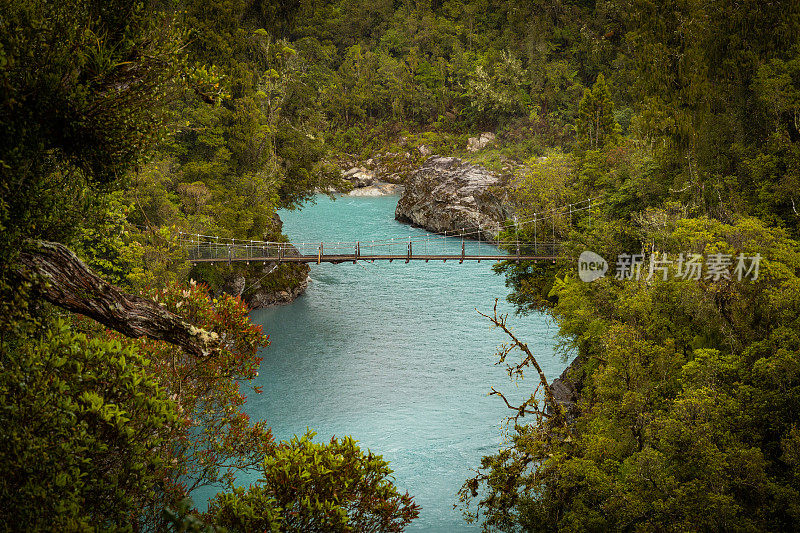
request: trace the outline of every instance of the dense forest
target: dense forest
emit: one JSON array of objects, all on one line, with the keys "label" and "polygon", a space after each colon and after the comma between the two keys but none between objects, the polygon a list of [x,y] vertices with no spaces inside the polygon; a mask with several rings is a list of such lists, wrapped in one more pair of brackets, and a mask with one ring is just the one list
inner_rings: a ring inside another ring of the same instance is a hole
[{"label": "dense forest", "polygon": [[[800,521],[800,112],[800,4],[794,1],[645,0],[279,0],[1,0],[0,5],[0,392],[0,530],[400,531],[418,515],[419,507],[393,485],[387,462],[345,438],[317,444],[311,434],[275,443],[266,422],[251,422],[241,408],[269,337],[249,321],[243,301],[220,292],[225,270],[189,266],[177,237],[179,230],[246,239],[284,240],[276,209],[299,209],[318,192],[341,186],[340,161],[365,160],[376,153],[421,155],[418,146],[463,157],[503,173],[519,218],[594,198],[591,210],[551,217],[551,236],[561,242],[562,262],[499,264],[519,313],[543,312],[553,316],[578,399],[568,410],[534,382],[522,382],[535,393],[512,412],[510,442],[481,463],[461,491],[466,520],[478,520],[486,531],[796,530]],[[573,261],[586,249],[613,261],[625,253],[663,261],[657,275],[580,281]],[[725,259],[730,269],[695,279],[679,275],[679,254]],[[200,514],[187,497],[192,488],[222,483],[230,485]],[[475,154],[464,150],[469,137],[484,131],[496,133],[497,143]],[[282,264],[265,283],[277,289],[293,283],[297,268]],[[235,475],[246,468],[263,470],[263,483],[235,489]],[[733,271],[737,257],[759,255],[759,268],[744,279]],[[522,360],[506,362],[513,377],[538,365],[523,349]],[[530,224],[507,237],[532,240]]]}]

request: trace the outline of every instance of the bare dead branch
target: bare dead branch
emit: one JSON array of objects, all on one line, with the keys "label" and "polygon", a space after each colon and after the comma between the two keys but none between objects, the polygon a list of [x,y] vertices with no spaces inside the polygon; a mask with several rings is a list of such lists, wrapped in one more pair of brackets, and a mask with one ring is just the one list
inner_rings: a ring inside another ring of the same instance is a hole
[{"label": "bare dead branch", "polygon": [[[486,318],[496,327],[504,331],[512,341],[512,346],[521,350],[526,356],[522,362],[514,367],[509,367],[509,375],[511,376],[513,372],[521,376],[523,367],[531,365],[535,368],[539,376],[540,383],[544,391],[545,404],[553,414],[550,418],[560,422],[567,428],[566,415],[562,405],[554,398],[547,379],[541,367],[528,346],[517,337],[513,333],[506,323],[507,315],[498,315],[497,308],[498,301],[496,298],[492,316],[488,315],[476,310],[482,316]],[[506,346],[501,351],[503,360],[510,351]],[[515,409],[505,399],[500,392],[493,392],[501,396],[510,409]],[[525,403],[521,408],[525,409]]]},{"label": "bare dead branch", "polygon": [[21,278],[33,283],[42,298],[64,309],[87,316],[116,331],[133,338],[147,337],[157,340],[163,340],[180,347],[195,355],[207,355],[219,345],[220,339],[216,333],[195,327],[151,300],[126,293],[101,279],[68,248],[58,243],[37,240],[30,250],[20,254],[16,271]]},{"label": "bare dead branch", "polygon": [[513,406],[501,392],[496,390],[494,387],[490,387],[492,392],[488,395],[495,395],[499,396],[510,410],[517,412],[517,416],[511,417],[516,421],[519,417],[523,417],[527,414],[532,414],[547,418],[551,418],[551,415],[535,408],[529,408],[529,405],[533,397],[519,406]]}]

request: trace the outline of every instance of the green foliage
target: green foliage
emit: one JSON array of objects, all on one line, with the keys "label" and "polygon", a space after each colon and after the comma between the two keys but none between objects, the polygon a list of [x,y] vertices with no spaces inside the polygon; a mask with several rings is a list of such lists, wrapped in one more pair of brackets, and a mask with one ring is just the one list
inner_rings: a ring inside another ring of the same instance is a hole
[{"label": "green foliage", "polygon": [[0,463],[0,512],[4,530],[133,530],[159,499],[161,479],[171,468],[160,453],[168,446],[169,428],[177,419],[176,407],[154,378],[145,371],[148,362],[133,348],[124,346],[118,341],[93,338],[73,332],[70,324],[60,319],[47,323],[44,335],[34,337],[35,325],[24,326],[31,337],[3,341],[0,347],[0,423],[4,429],[0,441],[3,459]]},{"label": "green foliage", "polygon": [[515,180],[512,195],[515,206],[515,211],[521,219],[526,219],[532,217],[533,213],[543,213],[550,208],[560,207],[568,201],[571,188],[575,181],[574,174],[576,164],[572,156],[558,149],[548,151],[540,157],[534,157],[527,161],[521,171],[525,173]]},{"label": "green foliage", "polygon": [[[764,11],[756,6],[665,2],[633,2],[620,16],[627,49],[619,50],[612,79],[623,94],[610,94],[601,75],[580,103],[572,174],[565,180],[541,179],[522,184],[516,196],[530,209],[602,195],[590,219],[584,217],[564,230],[563,254],[570,258],[590,249],[611,260],[619,254],[644,251],[761,254],[764,271],[755,282],[674,279],[627,282],[605,278],[588,284],[575,279],[572,266],[501,265],[513,290],[509,298],[522,310],[550,310],[560,327],[562,352],[574,359],[569,375],[580,395],[570,438],[565,438],[548,422],[516,426],[508,446],[483,460],[481,472],[461,490],[466,501],[476,497],[485,530],[794,530],[800,521],[796,500],[800,490],[793,460],[800,354],[798,340],[798,256],[796,199],[799,137],[796,122],[798,7],[788,2]],[[628,138],[617,139],[613,108],[622,104],[636,110],[627,121]],[[754,30],[768,26],[780,28],[773,33]]]},{"label": "green foliage", "polygon": [[603,147],[608,142],[614,142],[619,127],[614,120],[614,108],[611,93],[602,74],[599,74],[591,89],[586,88],[580,102],[578,111],[577,128],[579,137],[586,140],[591,148]]},{"label": "green foliage", "polygon": [[[462,132],[469,128],[493,128],[517,118],[531,118],[542,123],[543,129],[560,132],[574,117],[583,82],[594,79],[599,56],[612,57],[619,43],[610,43],[597,33],[618,13],[608,7],[598,8],[596,14],[579,2],[568,2],[556,8],[547,2],[522,3],[514,1],[439,2],[432,4],[400,4],[334,0],[321,3],[299,4],[278,17],[276,8],[254,7],[243,15],[242,20],[265,29],[267,34],[288,40],[298,52],[296,60],[315,76],[304,76],[308,106],[323,111],[329,123],[328,136],[337,137],[364,123],[398,132],[402,128]],[[336,148],[352,152],[361,152],[344,143]]]},{"label": "green foliage", "polygon": [[174,232],[174,228],[161,228],[143,231],[130,224],[128,220],[133,207],[122,201],[120,190],[106,195],[98,195],[95,201],[98,205],[80,225],[72,242],[72,249],[93,270],[107,281],[117,286],[128,289],[170,283],[185,278],[189,268],[185,260],[186,253]]},{"label": "green foliage", "polygon": [[259,483],[247,489],[239,488],[230,493],[219,494],[210,503],[207,515],[216,523],[235,531],[334,531],[381,532],[400,531],[418,515],[419,509],[408,494],[401,495],[390,480],[391,471],[382,457],[361,451],[352,438],[332,439],[329,444],[313,443],[314,432],[308,432],[303,436],[281,444],[265,458],[262,466],[264,477]]},{"label": "green foliage", "polygon": [[511,54],[504,52],[497,63],[493,65],[492,71],[487,71],[482,65],[478,64],[467,82],[467,91],[466,95],[477,116],[477,122],[486,124],[489,120],[494,121],[504,116],[511,116],[528,113],[531,107],[530,98],[526,89],[526,74],[522,66],[521,61]]},{"label": "green foliage", "polygon": [[0,127],[4,132],[0,141],[0,246],[4,262],[28,237],[68,238],[93,192],[85,185],[109,184],[129,170],[141,153],[160,139],[164,122],[164,105],[168,101],[181,60],[173,17],[152,5],[126,0],[107,2],[66,1],[55,4],[43,1],[16,0],[4,3],[0,34]]},{"label": "green foliage", "polygon": [[86,221],[78,230],[74,240],[73,251],[81,257],[88,266],[110,283],[119,286],[128,286],[128,276],[138,263],[137,252],[130,244],[126,216],[132,210],[121,202],[121,192],[116,192],[98,198],[97,202],[102,205],[92,213],[98,215],[99,220]]},{"label": "green foliage", "polygon": [[[669,252],[762,254],[762,270],[756,281],[686,281],[676,278],[640,282],[603,279],[587,284],[568,276],[552,287],[556,302],[552,312],[558,321],[565,348],[578,357],[572,377],[580,385],[580,411],[573,427],[577,438],[560,439],[547,424],[516,427],[509,447],[483,460],[483,471],[472,483],[485,483],[489,492],[479,502],[487,531],[518,527],[534,531],[600,529],[692,529],[792,530],[800,520],[796,499],[800,489],[787,451],[793,447],[800,387],[800,327],[795,310],[800,308],[800,245],[782,232],[748,217],[730,225],[705,218],[664,217],[658,247]],[[640,218],[642,237],[655,235],[648,221],[659,217]],[[595,248],[603,257],[614,257],[610,248]]]},{"label": "green foliage", "polygon": [[[796,69],[800,15],[796,2],[781,2],[764,11],[754,5],[738,9],[726,2],[682,4],[664,1],[656,4],[635,2],[625,17],[630,30],[627,35],[635,74],[634,93],[641,101],[642,112],[633,129],[653,146],[658,141],[663,156],[676,170],[666,177],[676,191],[682,191],[681,200],[697,204],[706,212],[743,211],[770,219],[788,227],[797,227],[796,200],[786,187],[795,180],[797,124],[793,119],[792,103],[800,83]],[[774,31],[760,31],[768,26]],[[775,135],[783,140],[774,143]]]}]

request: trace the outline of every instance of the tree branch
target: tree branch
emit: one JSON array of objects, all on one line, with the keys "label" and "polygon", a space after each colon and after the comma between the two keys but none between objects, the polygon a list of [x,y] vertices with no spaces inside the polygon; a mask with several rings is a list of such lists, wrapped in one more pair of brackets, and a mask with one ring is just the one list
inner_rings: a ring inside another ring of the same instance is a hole
[{"label": "tree branch", "polygon": [[547,418],[551,418],[551,415],[542,411],[537,408],[529,409],[529,405],[533,399],[533,395],[530,399],[519,406],[512,406],[505,395],[491,386],[491,393],[488,395],[497,395],[503,400],[507,407],[517,413],[512,419],[516,422],[519,417],[523,417],[527,414],[534,414],[541,417]]},{"label": "tree branch", "polygon": [[[486,318],[496,326],[501,329],[509,336],[512,341],[512,346],[501,350],[501,362],[513,347],[519,348],[526,356],[522,362],[514,368],[509,367],[509,374],[515,373],[522,374],[521,368],[530,364],[535,368],[539,375],[540,382],[544,390],[545,404],[549,409],[552,414],[552,420],[561,422],[565,427],[567,426],[566,417],[563,407],[554,397],[545,375],[543,371],[527,345],[519,340],[512,332],[506,323],[506,315],[498,315],[497,310],[497,300],[495,300],[493,316],[488,315],[476,310],[482,316]],[[510,409],[516,409],[510,405],[506,402]],[[527,402],[520,408],[525,409]],[[500,394],[493,390],[493,394]]]},{"label": "tree branch", "polygon": [[155,340],[163,340],[180,347],[195,355],[207,355],[219,345],[219,337],[216,333],[195,327],[151,300],[126,293],[101,279],[70,250],[62,244],[38,240],[30,251],[21,252],[18,261],[17,274],[24,280],[32,282],[42,298],[66,310],[87,316],[116,331],[133,338],[148,337]]}]

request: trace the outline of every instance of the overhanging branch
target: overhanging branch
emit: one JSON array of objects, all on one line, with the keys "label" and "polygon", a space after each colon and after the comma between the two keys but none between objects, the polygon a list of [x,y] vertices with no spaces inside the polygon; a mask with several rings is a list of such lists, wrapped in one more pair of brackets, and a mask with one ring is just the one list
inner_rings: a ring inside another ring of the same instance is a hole
[{"label": "overhanging branch", "polygon": [[18,261],[17,274],[23,279],[34,283],[42,298],[64,309],[87,316],[116,331],[133,338],[147,337],[168,342],[196,355],[207,355],[219,345],[219,338],[217,334],[194,326],[151,300],[124,292],[100,278],[70,250],[62,244],[38,240],[30,251],[21,252]]},{"label": "overhanging branch", "polygon": [[[522,368],[531,364],[537,372],[544,394],[545,404],[550,411],[546,413],[534,411],[533,414],[544,415],[554,422],[567,427],[566,414],[561,404],[555,399],[545,374],[528,346],[515,336],[506,323],[506,315],[499,315],[497,309],[498,302],[496,299],[492,316],[476,310],[481,316],[486,318],[496,327],[500,328],[512,341],[511,345],[504,346],[499,352],[500,362],[504,361],[506,356],[515,348],[520,349],[526,356],[524,360],[514,367],[509,367],[509,376],[522,375]],[[516,410],[520,415],[524,415],[529,404],[529,401],[516,408],[508,403],[505,397],[494,389],[491,395],[499,395],[510,409]]]}]

